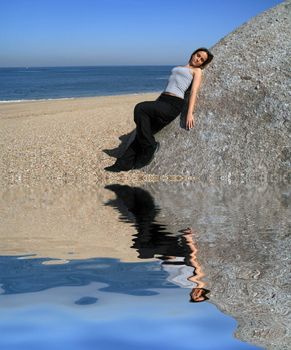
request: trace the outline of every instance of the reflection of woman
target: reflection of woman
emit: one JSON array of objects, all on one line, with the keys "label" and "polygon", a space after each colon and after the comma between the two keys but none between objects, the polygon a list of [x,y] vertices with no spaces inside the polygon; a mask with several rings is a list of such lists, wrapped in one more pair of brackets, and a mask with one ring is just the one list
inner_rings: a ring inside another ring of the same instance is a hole
[{"label": "reflection of woman", "polygon": [[[179,245],[176,237],[166,231],[165,226],[160,224],[155,221],[157,215],[160,210],[155,206],[154,199],[149,192],[137,187],[131,187],[126,185],[112,184],[105,187],[107,189],[116,193],[117,200],[108,202],[107,205],[111,205],[118,209],[122,214],[122,219],[133,221],[138,233],[134,238],[132,248],[136,249],[139,254],[139,258],[144,259],[149,259],[153,258],[157,255],[162,256],[176,255],[185,257],[187,254],[187,247]],[[134,217],[134,219],[128,214],[132,213]]]},{"label": "reflection of woman", "polygon": [[184,237],[187,243],[187,245],[190,249],[189,259],[189,263],[195,270],[193,275],[189,277],[188,276],[188,280],[196,283],[197,287],[193,288],[190,294],[190,301],[193,302],[199,302],[204,301],[210,299],[205,295],[210,292],[208,291],[210,290],[205,289],[205,284],[203,281],[204,274],[202,270],[201,266],[197,260],[196,253],[197,253],[197,249],[194,243],[193,238],[193,232],[191,228],[187,228],[187,229],[180,231],[184,233]]},{"label": "reflection of woman", "polygon": [[[165,270],[170,274],[171,272],[175,274],[173,283],[188,288],[193,286],[193,281],[198,286],[193,288],[190,294],[192,302],[197,302],[209,299],[205,294],[209,292],[202,281],[203,273],[200,265],[196,257],[197,249],[193,241],[193,233],[191,227],[181,231],[183,235],[175,236],[165,230],[165,226],[160,224],[155,221],[156,216],[160,210],[155,206],[154,199],[150,193],[140,188],[123,185],[114,184],[105,186],[105,188],[114,192],[118,198],[114,201],[110,201],[106,204],[116,208],[121,212],[123,220],[134,222],[137,232],[133,240],[132,248],[136,249],[141,259],[158,258],[164,261],[162,264]],[[188,284],[184,283],[188,278]],[[134,218],[130,215],[133,214]]]},{"label": "reflection of woman", "polygon": [[105,168],[106,170],[115,172],[122,171],[127,171],[134,168],[139,169],[150,163],[159,147],[159,143],[155,139],[153,135],[175,119],[182,111],[184,104],[184,95],[187,90],[190,90],[190,94],[186,122],[186,128],[191,129],[194,125],[194,118],[193,114],[197,93],[199,89],[201,81],[201,70],[214,58],[207,48],[199,48],[192,53],[188,63],[184,66],[178,66],[173,68],[166,87],[162,94],[154,101],[145,101],[137,104],[134,109],[134,120],[136,124],[136,137],[126,151],[123,156],[118,159],[114,165]]},{"label": "reflection of woman", "polygon": [[[179,260],[176,255],[174,256],[168,256],[164,257],[165,261],[162,265],[166,266],[166,270],[172,275],[170,279],[174,283],[186,288],[192,287],[194,282],[197,286],[191,290],[190,297],[190,302],[199,302],[204,301],[209,299],[206,295],[210,291],[204,288],[205,284],[203,281],[204,274],[200,265],[196,258],[197,249],[193,240],[193,232],[191,228],[187,228],[178,232],[183,233],[182,237],[183,241],[183,245],[187,246],[187,252],[183,261]],[[173,266],[176,270],[174,277],[173,275]],[[172,269],[168,267],[172,265],[173,265]],[[194,274],[190,275],[193,271],[194,267]],[[181,275],[179,277],[177,273]]]}]

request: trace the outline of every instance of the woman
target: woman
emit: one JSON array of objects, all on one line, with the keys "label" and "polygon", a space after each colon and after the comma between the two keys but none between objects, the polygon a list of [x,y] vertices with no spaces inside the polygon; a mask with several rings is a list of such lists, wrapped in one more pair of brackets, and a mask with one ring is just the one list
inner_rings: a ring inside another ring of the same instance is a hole
[{"label": "woman", "polygon": [[122,171],[127,171],[133,169],[139,169],[149,164],[152,160],[159,147],[159,143],[155,139],[153,135],[175,119],[181,112],[183,108],[185,91],[190,90],[189,102],[186,120],[186,129],[191,129],[194,125],[194,118],[193,114],[198,90],[200,86],[203,68],[212,61],[213,55],[205,48],[199,48],[193,52],[187,65],[173,68],[166,87],[163,92],[156,101],[146,101],[136,104],[134,111],[134,120],[136,124],[136,137],[122,156],[118,158],[115,164],[104,169],[115,172]]}]

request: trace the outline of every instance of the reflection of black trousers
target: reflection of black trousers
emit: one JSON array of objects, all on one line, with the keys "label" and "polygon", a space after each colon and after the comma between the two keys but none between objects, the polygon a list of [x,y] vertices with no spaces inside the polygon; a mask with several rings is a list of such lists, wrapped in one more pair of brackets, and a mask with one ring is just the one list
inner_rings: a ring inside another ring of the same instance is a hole
[{"label": "reflection of black trousers", "polygon": [[181,112],[183,108],[184,100],[178,97],[164,94],[161,94],[156,101],[145,101],[137,104],[134,109],[134,120],[136,124],[136,136],[134,140],[130,145],[121,158],[119,158],[119,162],[126,164],[133,164],[136,156],[142,153],[155,148],[156,144],[154,134],[159,131],[174,120]]}]

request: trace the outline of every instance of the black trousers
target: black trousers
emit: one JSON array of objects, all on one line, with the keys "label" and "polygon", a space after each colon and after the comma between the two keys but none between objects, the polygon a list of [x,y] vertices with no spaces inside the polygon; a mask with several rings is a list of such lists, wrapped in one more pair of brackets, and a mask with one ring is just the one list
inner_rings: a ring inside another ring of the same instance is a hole
[{"label": "black trousers", "polygon": [[145,101],[137,104],[134,109],[134,120],[136,124],[136,137],[122,156],[117,161],[122,165],[126,165],[130,167],[135,161],[138,156],[139,155],[156,147],[156,141],[154,135],[163,128],[174,120],[182,111],[184,103],[184,99],[175,96],[164,94],[163,93],[154,101]]}]

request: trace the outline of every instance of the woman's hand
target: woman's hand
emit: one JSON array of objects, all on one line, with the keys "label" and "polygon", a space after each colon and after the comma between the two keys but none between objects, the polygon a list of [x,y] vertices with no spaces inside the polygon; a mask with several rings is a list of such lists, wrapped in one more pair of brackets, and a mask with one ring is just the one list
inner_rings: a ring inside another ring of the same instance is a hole
[{"label": "woman's hand", "polygon": [[195,121],[195,119],[193,115],[195,108],[194,110],[197,95],[200,85],[202,76],[202,72],[201,68],[194,68],[194,76],[189,99],[187,115],[186,122],[186,129],[188,130],[194,127]]},{"label": "woman's hand", "polygon": [[194,127],[195,121],[194,116],[191,114],[187,114],[186,121],[186,129],[189,130]]},{"label": "woman's hand", "polygon": [[179,230],[178,232],[191,235],[193,234],[193,229],[191,227],[187,227],[186,229]]}]

